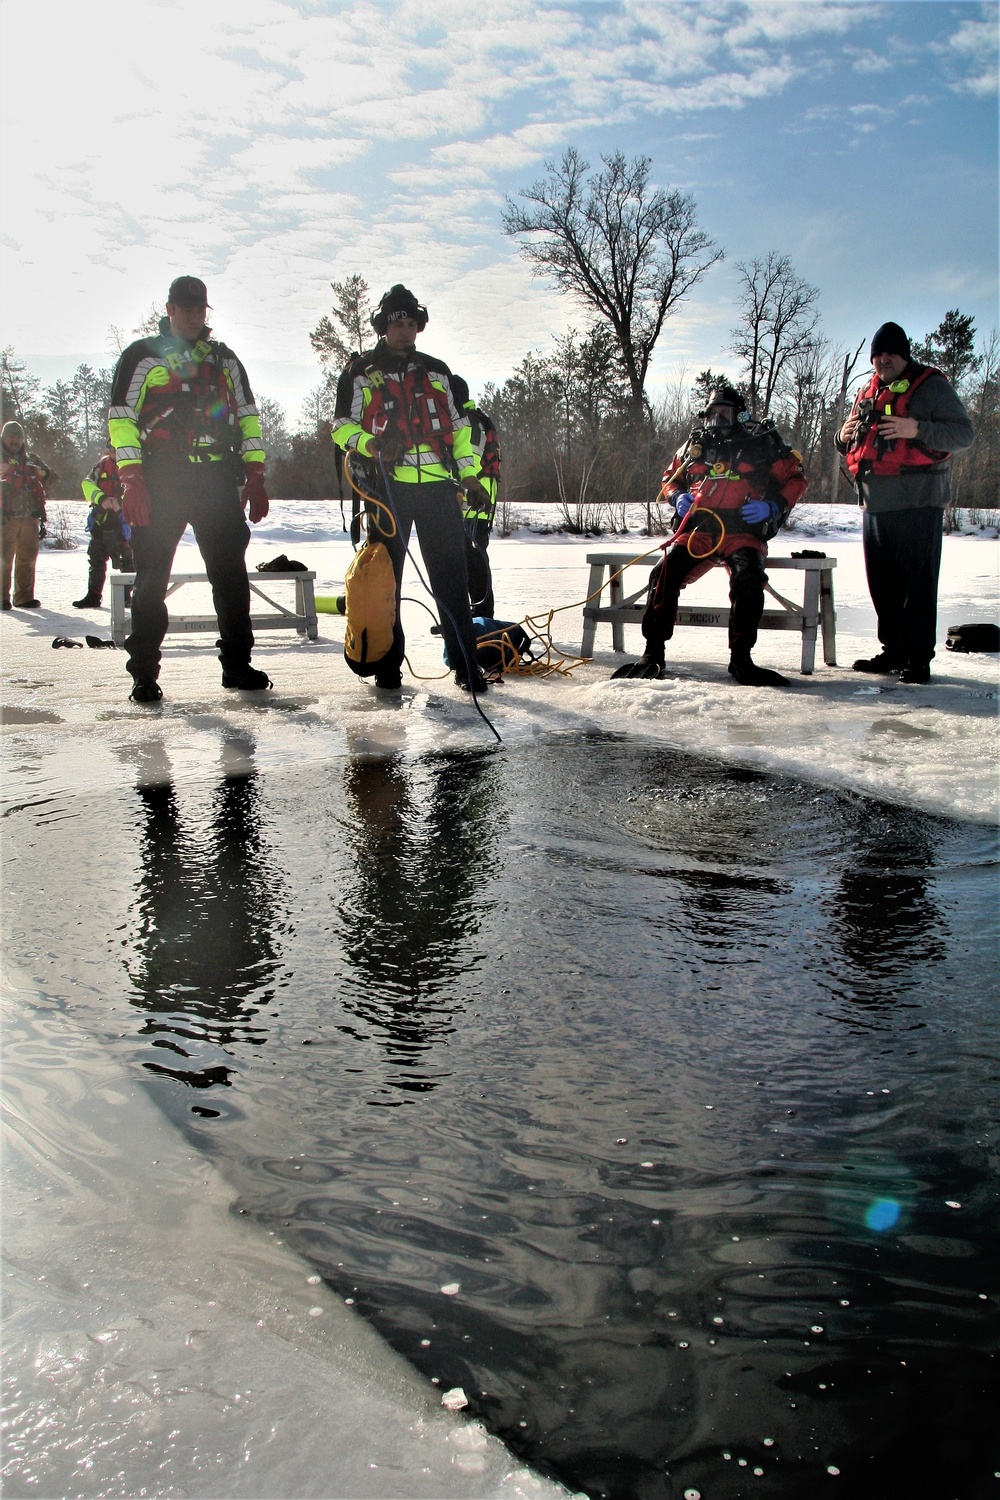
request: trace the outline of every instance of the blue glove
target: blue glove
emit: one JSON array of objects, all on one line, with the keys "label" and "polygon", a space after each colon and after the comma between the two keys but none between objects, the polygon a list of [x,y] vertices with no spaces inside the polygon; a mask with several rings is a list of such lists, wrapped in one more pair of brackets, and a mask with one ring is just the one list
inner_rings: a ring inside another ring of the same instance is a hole
[{"label": "blue glove", "polygon": [[741,517],[747,523],[753,525],[777,519],[779,512],[777,504],[771,500],[752,500],[745,503],[741,509]]},{"label": "blue glove", "polygon": [[685,492],[673,498],[673,503],[677,516],[682,519],[695,504],[694,496],[689,492]]}]

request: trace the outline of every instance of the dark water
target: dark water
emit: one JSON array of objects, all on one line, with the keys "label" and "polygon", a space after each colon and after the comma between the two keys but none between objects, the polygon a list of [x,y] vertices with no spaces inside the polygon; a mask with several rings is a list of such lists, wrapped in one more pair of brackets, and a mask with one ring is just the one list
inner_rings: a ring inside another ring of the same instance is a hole
[{"label": "dark water", "polygon": [[564,738],[498,753],[373,760],[156,786],[91,805],[23,807],[8,818],[8,884],[37,867],[53,872],[29,912],[7,899],[12,952],[55,1000],[67,997],[65,953],[72,952],[70,1002],[141,1066],[156,1098],[238,1186],[240,1205],[297,1248],[442,1389],[461,1384],[474,1412],[532,1462],[592,1497],[881,1496],[978,1497],[1000,1493],[998,1298],[996,847],[989,831],[611,738]]}]

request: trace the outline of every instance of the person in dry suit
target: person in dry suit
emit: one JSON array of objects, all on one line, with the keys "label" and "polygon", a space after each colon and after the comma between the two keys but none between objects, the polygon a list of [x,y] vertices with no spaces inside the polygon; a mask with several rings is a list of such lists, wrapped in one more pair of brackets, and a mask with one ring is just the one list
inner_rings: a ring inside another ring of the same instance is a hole
[{"label": "person in dry suit", "polygon": [[[90,538],[88,549],[89,574],[87,592],[82,598],[73,602],[73,607],[79,609],[100,608],[108,563],[112,561],[117,571],[133,571],[133,558],[129,539],[131,531],[121,517],[121,483],[114,452],[109,442],[108,452],[98,460],[87,479],[81,481],[81,487],[90,507],[86,525]],[[130,601],[131,591],[126,590],[126,606]]]},{"label": "person in dry suit", "polygon": [[855,672],[897,675],[902,683],[927,684],[936,641],[937,597],[944,513],[950,497],[949,476],[952,452],[969,447],[975,439],[972,424],[957,394],[941,372],[913,360],[907,335],[899,325],[888,321],[873,336],[870,353],[874,374],[855,399],[852,410],[835,439],[856,484],[863,513],[863,542],[867,581],[876,613],[880,653],[853,662]]},{"label": "person in dry suit", "polygon": [[[2,554],[3,576],[2,608],[39,608],[41,602],[34,597],[36,565],[40,542],[45,533],[47,492],[46,483],[52,472],[38,457],[27,449],[24,429],[20,422],[10,421],[3,425],[0,441],[2,448]],[[14,589],[11,597],[12,573]]]},{"label": "person in dry suit", "polygon": [[486,499],[478,479],[479,461],[472,447],[470,417],[458,407],[453,375],[443,360],[416,350],[416,339],[428,321],[427,311],[407,288],[397,283],[383,297],[371,320],[379,339],[374,349],[353,358],[340,375],[331,437],[346,454],[357,453],[370,460],[369,477],[375,494],[383,491],[387,475],[395,522],[378,506],[368,507],[368,539],[383,541],[391,558],[396,582],[396,617],[393,644],[373,675],[376,687],[392,691],[400,687],[405,641],[399,618],[399,605],[407,542],[414,523],[433,596],[440,609],[442,632],[452,661],[462,663],[455,671],[455,680],[462,689],[483,693],[488,685],[477,663],[470,607],[465,532],[459,491]]},{"label": "person in dry suit", "polygon": [[467,493],[462,507],[467,537],[467,561],[473,617],[492,619],[496,613],[492,575],[488,551],[495,514],[501,469],[499,438],[491,418],[471,398],[468,386],[462,377],[455,375],[453,381],[460,409],[468,414],[471,425],[471,442],[479,461],[478,477],[483,491]]},{"label": "person in dry suit", "polygon": [[699,425],[674,457],[663,479],[663,492],[673,505],[679,522],[677,538],[651,576],[649,600],[640,628],[647,643],[643,659],[618,669],[612,676],[658,678],[665,676],[665,642],[673,636],[680,589],[700,577],[718,561],[726,566],[730,578],[729,675],[744,686],[786,686],[788,679],[753,662],[752,657],[764,604],[766,541],[776,533],[807,486],[800,456],[783,441],[772,422],[752,420],[740,393],[724,385],[711,393]]},{"label": "person in dry suit", "polygon": [[206,284],[192,275],[173,280],[158,335],[133,342],[121,355],[113,379],[108,431],[121,477],[123,519],[130,527],[136,576],[131,605],[132,630],[125,642],[134,702],[148,704],[163,699],[158,681],[162,642],[169,624],[165,597],[176,548],[188,524],[192,526],[210,581],[220,633],[218,644],[224,688],[261,691],[272,686],[267,675],[251,666],[250,592],[244,556],[250,535],[243,510],[254,524],[268,514],[260,420],[245,369],[231,349],[210,336]]}]

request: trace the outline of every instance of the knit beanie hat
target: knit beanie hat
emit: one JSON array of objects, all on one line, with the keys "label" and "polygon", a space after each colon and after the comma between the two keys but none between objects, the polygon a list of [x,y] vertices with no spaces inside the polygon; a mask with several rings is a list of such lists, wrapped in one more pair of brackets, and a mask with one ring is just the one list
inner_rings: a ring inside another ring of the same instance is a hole
[{"label": "knit beanie hat", "polygon": [[7,446],[9,438],[20,435],[23,444],[25,437],[24,429],[21,423],[13,420],[5,423],[0,432],[0,439],[5,447]]},{"label": "knit beanie hat", "polygon": [[893,322],[885,322],[877,331],[872,340],[870,352],[870,358],[883,353],[894,354],[909,360],[911,356],[910,344],[907,335],[899,325]]}]

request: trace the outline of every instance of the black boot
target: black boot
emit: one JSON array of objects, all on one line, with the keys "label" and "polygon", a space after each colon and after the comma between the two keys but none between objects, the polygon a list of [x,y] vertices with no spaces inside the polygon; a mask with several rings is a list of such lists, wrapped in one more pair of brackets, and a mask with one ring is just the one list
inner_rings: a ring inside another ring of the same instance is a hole
[{"label": "black boot", "polygon": [[261,691],[271,689],[273,684],[266,673],[247,664],[237,667],[223,668],[222,681],[222,687],[247,691]]},{"label": "black boot", "polygon": [[853,662],[852,670],[869,674],[886,675],[900,673],[906,664],[901,660],[884,650],[874,657],[858,659]]},{"label": "black boot", "polygon": [[734,654],[731,657],[728,669],[729,674],[741,685],[750,686],[765,686],[780,687],[789,685],[788,679],[774,671],[757,666],[752,660],[749,654]]},{"label": "black boot", "polygon": [[97,608],[101,607],[101,596],[90,592],[78,601],[72,601],[74,608],[83,609]]}]

